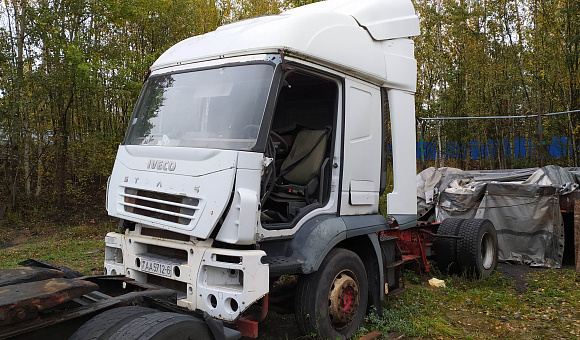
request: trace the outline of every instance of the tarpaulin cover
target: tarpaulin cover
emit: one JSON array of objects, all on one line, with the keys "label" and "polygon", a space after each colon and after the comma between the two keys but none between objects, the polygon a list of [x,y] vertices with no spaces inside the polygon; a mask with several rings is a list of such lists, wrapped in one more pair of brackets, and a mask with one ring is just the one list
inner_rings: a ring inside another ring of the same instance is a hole
[{"label": "tarpaulin cover", "polygon": [[552,165],[541,168],[510,170],[474,171],[464,171],[452,168],[428,168],[417,175],[417,197],[418,217],[423,220],[440,221],[450,217],[459,218],[484,218],[492,221],[498,233],[499,260],[538,266],[557,268],[561,266],[564,248],[564,227],[559,204],[559,196],[579,189],[580,169],[576,168],[567,169]]}]

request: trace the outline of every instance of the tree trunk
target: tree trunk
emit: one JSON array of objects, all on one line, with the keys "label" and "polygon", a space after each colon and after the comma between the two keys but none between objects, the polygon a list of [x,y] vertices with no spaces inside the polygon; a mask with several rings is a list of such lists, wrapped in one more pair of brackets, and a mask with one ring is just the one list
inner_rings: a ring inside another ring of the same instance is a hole
[{"label": "tree trunk", "polygon": [[[58,115],[57,134],[57,138],[56,177],[56,184],[57,198],[56,203],[58,211],[64,211],[66,204],[66,187],[68,152],[69,126],[68,121],[68,113],[74,98],[72,94],[74,87],[74,83],[71,89],[71,93],[69,97],[68,102],[65,108],[57,108]],[[63,102],[61,99],[56,102]]]},{"label": "tree trunk", "polygon": [[35,194],[36,197],[39,197],[41,193],[42,187],[42,175],[43,169],[42,152],[43,154],[42,145],[42,141],[43,140],[39,141],[38,150],[37,171],[37,178]]}]

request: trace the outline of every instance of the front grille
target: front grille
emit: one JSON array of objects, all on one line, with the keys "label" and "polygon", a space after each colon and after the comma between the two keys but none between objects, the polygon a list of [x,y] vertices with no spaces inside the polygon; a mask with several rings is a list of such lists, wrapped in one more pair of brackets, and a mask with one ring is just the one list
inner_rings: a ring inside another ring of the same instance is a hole
[{"label": "front grille", "polygon": [[175,195],[133,188],[125,187],[124,192],[120,195],[124,198],[120,201],[126,212],[175,223],[186,225],[190,223],[199,207],[199,199],[194,198],[181,195]]},{"label": "front grille", "polygon": [[189,241],[191,236],[184,234],[170,231],[166,230],[150,228],[142,226],[141,231],[141,235],[149,236],[154,237],[174,240],[179,241]]}]

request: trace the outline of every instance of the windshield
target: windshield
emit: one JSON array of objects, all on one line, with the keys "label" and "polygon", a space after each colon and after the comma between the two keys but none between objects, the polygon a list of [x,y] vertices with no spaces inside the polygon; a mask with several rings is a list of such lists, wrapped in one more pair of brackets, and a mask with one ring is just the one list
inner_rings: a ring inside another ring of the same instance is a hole
[{"label": "windshield", "polygon": [[155,76],[150,77],[145,85],[130,124],[125,144],[132,145],[192,147],[243,150],[250,150],[256,143],[273,75],[273,66],[268,64],[250,64]]}]

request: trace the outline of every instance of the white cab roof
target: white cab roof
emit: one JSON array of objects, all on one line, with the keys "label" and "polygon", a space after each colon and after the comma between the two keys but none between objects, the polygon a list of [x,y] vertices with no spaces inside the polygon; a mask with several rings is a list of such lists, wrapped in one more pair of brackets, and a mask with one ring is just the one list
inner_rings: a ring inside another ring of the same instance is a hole
[{"label": "white cab roof", "polygon": [[[209,60],[236,56],[276,52],[282,49],[286,55],[305,59],[383,83],[387,83],[388,63],[398,63],[403,57],[403,63],[411,62],[416,65],[413,55],[413,43],[407,38],[419,34],[419,22],[410,0],[327,0],[286,11],[278,15],[258,17],[237,22],[219,27],[216,31],[184,40],[167,50],[151,67],[152,71],[163,68]],[[414,78],[409,84],[414,92]],[[392,71],[397,72],[395,66]]]}]

